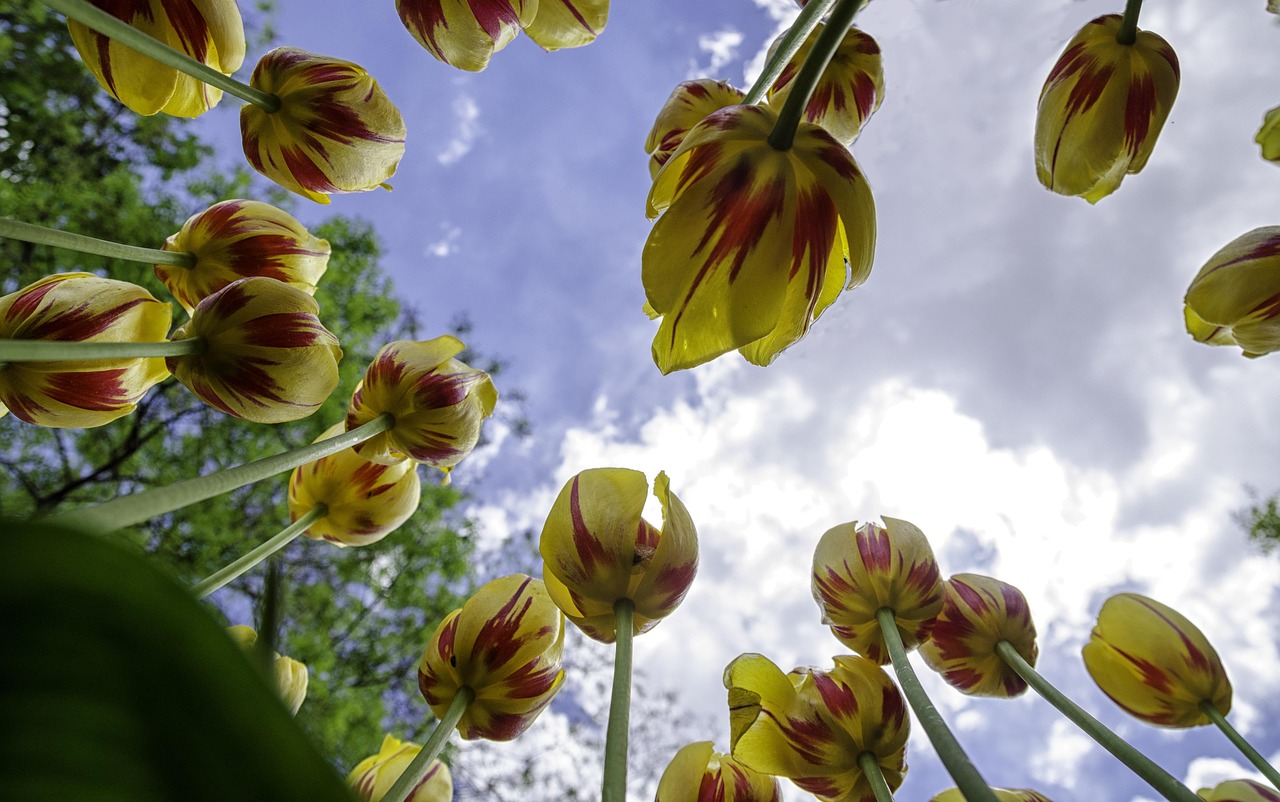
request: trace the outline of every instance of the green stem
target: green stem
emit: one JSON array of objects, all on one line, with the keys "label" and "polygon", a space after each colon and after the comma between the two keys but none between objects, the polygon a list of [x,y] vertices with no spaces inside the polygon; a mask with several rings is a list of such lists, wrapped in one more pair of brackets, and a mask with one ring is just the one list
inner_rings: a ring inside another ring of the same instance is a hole
[{"label": "green stem", "polygon": [[762,72],[746,94],[743,104],[756,104],[762,100],[769,89],[821,19],[821,15],[834,4],[835,0],[811,0],[801,11],[791,26],[779,41],[777,46],[766,62]]},{"label": "green stem", "polygon": [[1061,713],[1147,783],[1163,797],[1172,802],[1198,802],[1199,797],[1171,775],[1060,692],[1032,667],[1010,642],[1001,640],[996,645],[996,652],[1007,665]]},{"label": "green stem", "polygon": [[1199,708],[1249,760],[1267,779],[1275,788],[1280,789],[1280,773],[1255,750],[1235,729],[1219,711],[1209,701],[1202,701]]},{"label": "green stem", "polygon": [[876,617],[902,690],[944,766],[950,774],[967,802],[998,802],[997,798],[943,720],[941,716],[924,691],[910,663],[891,608],[885,607],[877,611]]},{"label": "green stem", "polygon": [[1119,31],[1117,32],[1116,41],[1123,45],[1133,45],[1136,41],[1138,19],[1142,4],[1142,0],[1127,0],[1126,6]]},{"label": "green stem", "polygon": [[[325,516],[328,511],[327,506],[320,502],[310,509],[307,513],[277,534],[232,563],[193,586],[192,593],[199,598],[204,598],[224,586],[278,551],[304,532],[309,526]],[[263,637],[261,630],[258,637]]]},{"label": "green stem", "polygon": [[464,686],[459,688],[444,715],[437,723],[426,743],[383,797],[381,802],[403,802],[407,798],[426,775],[433,760],[439,755],[454,729],[475,697],[475,693],[471,688]]},{"label": "green stem", "polygon": [[798,72],[769,137],[769,143],[775,150],[784,151],[791,149],[795,134],[810,98],[827,66],[845,38],[856,14],[868,0],[839,0],[815,43]]},{"label": "green stem", "polygon": [[194,253],[131,246],[28,223],[5,217],[0,217],[0,237],[77,251],[83,253],[149,264],[160,264],[191,268],[197,263]]},{"label": "green stem", "polygon": [[626,802],[626,789],[630,702],[632,678],[633,617],[634,605],[630,599],[624,598],[615,601],[616,647],[613,683],[606,737],[603,774],[602,802]]},{"label": "green stem", "polygon": [[894,802],[891,790],[889,788],[875,754],[869,751],[864,751],[858,755],[858,764],[872,789],[876,802]]},{"label": "green stem", "polygon": [[263,92],[232,78],[178,50],[159,41],[93,5],[87,0],[44,0],[46,5],[98,32],[146,56],[262,108],[269,113],[279,111],[280,99],[275,95]]},{"label": "green stem", "polygon": [[362,425],[333,437],[244,465],[226,469],[202,476],[47,517],[48,521],[101,534],[139,523],[146,520],[228,492],[352,447],[392,428],[396,422],[388,412]]},{"label": "green stem", "polygon": [[156,342],[96,342],[8,339],[0,339],[0,363],[107,360],[180,356],[203,354],[207,348],[207,343],[201,336],[187,339]]}]

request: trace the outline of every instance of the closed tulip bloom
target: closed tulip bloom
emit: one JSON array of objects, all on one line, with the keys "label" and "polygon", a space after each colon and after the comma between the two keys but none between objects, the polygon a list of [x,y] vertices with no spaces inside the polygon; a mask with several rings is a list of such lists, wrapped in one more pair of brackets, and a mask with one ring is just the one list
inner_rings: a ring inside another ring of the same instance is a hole
[{"label": "closed tulip bloom", "polygon": [[476,694],[456,727],[463,739],[511,740],[524,731],[550,702],[565,680],[561,662],[564,633],[564,616],[551,600],[542,582],[518,573],[486,583],[459,609],[452,612],[440,623],[425,652],[418,670],[418,687],[438,718],[442,717],[460,688],[468,687]]},{"label": "closed tulip bloom", "polygon": [[1261,146],[1262,155],[1264,159],[1274,162],[1280,162],[1280,107],[1269,110],[1265,115],[1263,123],[1254,141]]},{"label": "closed tulip bloom", "polygon": [[1196,341],[1214,345],[1238,345],[1246,357],[1255,358],[1280,349],[1280,225],[1256,229],[1236,239],[1220,250],[1204,265],[1192,281],[1185,297],[1184,316],[1187,330]]},{"label": "closed tulip bloom", "polygon": [[325,328],[318,317],[319,308],[312,296],[268,277],[239,279],[200,301],[188,322],[174,332],[173,339],[202,338],[206,344],[204,353],[166,358],[168,366],[176,378],[209,405],[229,415],[259,423],[277,423],[300,419],[313,413],[331,394],[338,384],[338,363],[343,354],[336,337]]},{"label": "closed tulip bloom", "polygon": [[1212,788],[1202,788],[1196,794],[1206,802],[1280,802],[1280,793],[1259,783],[1249,780],[1242,779],[1225,781]]},{"label": "closed tulip bloom", "polygon": [[[0,299],[0,339],[94,342],[164,342],[171,322],[171,307],[136,285],[83,273],[66,273],[46,277]],[[97,360],[7,363],[0,370],[0,416],[7,410],[25,422],[52,428],[83,428],[99,426],[130,413],[149,388],[169,375],[162,358],[122,358]]]},{"label": "closed tulip bloom", "polygon": [[353,429],[387,412],[395,418],[395,427],[354,447],[358,455],[376,463],[395,464],[408,458],[445,472],[446,480],[450,472],[477,445],[483,420],[492,414],[498,397],[489,375],[454,358],[466,349],[462,342],[448,334],[426,342],[397,341],[384,346],[372,361],[348,406],[347,429]]},{"label": "closed tulip bloom", "polygon": [[533,20],[525,26],[525,31],[534,42],[547,51],[584,46],[594,41],[607,25],[610,0],[538,0]]},{"label": "closed tulip bloom", "polygon": [[641,517],[649,484],[642,472],[617,468],[588,469],[574,476],[559,493],[543,527],[539,549],[544,562],[544,579],[551,598],[574,624],[591,638],[607,643],[616,641],[615,602],[627,598],[634,605],[633,634],[645,633],[677,608],[690,587],[697,570],[698,550],[696,529],[683,503],[670,491],[668,476],[660,472],[654,482],[653,493],[662,505],[663,526],[660,530]]},{"label": "closed tulip bloom", "polygon": [[694,367],[736,348],[751,364],[766,365],[801,337],[842,291],[860,285],[870,273],[875,239],[875,211],[870,189],[848,150],[818,126],[801,121],[791,149],[778,151],[767,141],[778,113],[767,106],[736,106],[718,110],[691,129],[654,180],[648,201],[648,216],[659,217],[643,250],[642,271],[650,315],[663,317],[652,347],[654,361],[663,373]]},{"label": "closed tulip bloom", "polygon": [[[380,802],[421,749],[421,745],[401,741],[388,734],[384,739],[378,753],[363,760],[357,764],[347,777],[347,783],[353,788],[360,802]],[[403,802],[450,802],[453,798],[453,784],[448,767],[437,759],[432,762],[423,779],[410,792]]]},{"label": "closed tulip bloom", "polygon": [[[803,119],[822,127],[843,144],[850,145],[857,139],[862,127],[883,101],[885,91],[880,47],[871,36],[857,28],[850,28],[824,71],[805,108]],[[796,76],[824,27],[818,24],[769,89],[768,98],[771,105],[780,109],[789,95]],[[770,51],[778,46],[776,40]]]},{"label": "closed tulip bloom", "polygon": [[1126,174],[1138,173],[1145,165],[1177,95],[1180,74],[1177,56],[1164,38],[1148,31],[1138,31],[1135,43],[1126,46],[1116,41],[1123,17],[1115,13],[1096,18],[1081,29],[1068,44],[1051,71],[1040,95],[1035,134],[1035,154],[1038,178],[1045,187],[1061,195],[1082,196],[1092,204],[1116,190]]},{"label": "closed tulip bloom", "polygon": [[712,741],[690,743],[680,749],[664,771],[658,785],[655,802],[782,802],[781,786],[776,778],[747,768],[729,756],[714,752]]},{"label": "closed tulip bloom", "polygon": [[673,91],[658,114],[647,138],[645,148],[650,155],[649,169],[651,177],[655,177],[660,169],[669,159],[683,141],[688,131],[712,113],[728,106],[742,104],[746,94],[726,82],[709,79],[698,79],[680,83]]},{"label": "closed tulip bloom", "polygon": [[157,264],[154,269],[157,276],[188,313],[205,297],[238,279],[259,276],[275,279],[313,296],[317,283],[326,270],[330,254],[329,242],[310,234],[302,224],[286,212],[262,202],[236,199],[220,202],[189,218],[180,230],[165,240],[163,250],[190,253],[196,258],[193,268]]},{"label": "closed tulip bloom", "polygon": [[[1027,789],[1012,789],[990,788],[999,802],[1052,802],[1049,798],[1035,791]],[[952,788],[938,794],[931,798],[930,802],[966,802],[965,798],[958,788]]]},{"label": "closed tulip bloom", "polygon": [[815,552],[812,577],[812,593],[822,612],[822,622],[830,626],[837,639],[857,653],[882,665],[889,662],[889,654],[875,614],[882,608],[892,609],[905,648],[911,650],[923,641],[933,620],[944,607],[945,587],[931,548],[924,534],[914,525],[906,521],[885,516],[883,527],[869,522],[859,527],[856,522],[835,526],[823,535]]},{"label": "closed tulip bloom", "polygon": [[1225,716],[1231,708],[1232,689],[1218,655],[1198,628],[1171,608],[1139,594],[1121,593],[1111,597],[1104,603],[1083,654],[1086,669],[1102,691],[1128,713],[1150,724],[1182,728],[1208,724],[1212,721],[1199,707],[1207,702]]},{"label": "closed tulip bloom", "polygon": [[[292,714],[296,714],[305,700],[309,681],[309,674],[306,665],[299,661],[276,653],[273,665],[273,674],[277,691],[283,702]],[[252,628],[244,625],[235,625],[227,628],[227,632],[243,649],[250,650],[255,644],[259,635]]]},{"label": "closed tulip bloom", "polygon": [[[216,105],[222,97],[222,91],[176,69],[162,64],[74,20],[69,20],[68,24],[73,42],[87,67],[105,90],[135,113],[149,116],[161,112],[180,117],[196,117]],[[92,0],[93,5],[167,45],[226,75],[232,75],[241,65],[245,55],[246,43],[241,16],[235,0]]]},{"label": "closed tulip bloom", "polygon": [[[410,518],[417,509],[420,498],[420,482],[414,461],[405,460],[393,466],[372,463],[360,457],[350,448],[294,469],[289,483],[288,504],[291,520],[296,521],[318,504],[325,504],[325,515],[304,531],[308,537],[329,541],[340,547],[369,545],[382,539]],[[339,423],[326,430],[316,441],[328,439],[345,431],[345,424]]]},{"label": "closed tulip bloom", "polygon": [[866,751],[875,758],[891,791],[901,785],[906,770],[905,751],[910,726],[904,698],[885,672],[871,661],[855,656],[837,656],[830,672],[804,667],[786,674],[760,654],[743,654],[730,663],[724,674],[730,712],[732,755],[739,763],[767,774],[785,777],[820,799],[847,802],[876,802],[872,789],[857,760]]},{"label": "closed tulip bloom", "polygon": [[250,78],[252,87],[279,97],[280,108],[272,113],[250,103],[241,109],[241,129],[244,151],[251,166],[281,186],[319,203],[328,204],[330,194],[367,191],[383,186],[394,173],[404,153],[405,125],[400,113],[372,77],[357,64],[283,46],[267,53],[259,62]]},{"label": "closed tulip bloom", "polygon": [[402,22],[417,41],[435,58],[460,69],[471,71],[482,71],[496,52],[502,49],[520,33],[521,29],[532,21],[540,0],[397,0],[396,7]]},{"label": "closed tulip bloom", "polygon": [[929,630],[928,639],[920,645],[920,653],[929,667],[941,674],[948,684],[969,695],[1008,698],[1020,695],[1028,686],[995,651],[996,643],[1006,640],[1033,667],[1037,658],[1036,630],[1024,594],[1011,585],[989,577],[973,574],[957,574],[945,583],[946,597],[941,611]]}]

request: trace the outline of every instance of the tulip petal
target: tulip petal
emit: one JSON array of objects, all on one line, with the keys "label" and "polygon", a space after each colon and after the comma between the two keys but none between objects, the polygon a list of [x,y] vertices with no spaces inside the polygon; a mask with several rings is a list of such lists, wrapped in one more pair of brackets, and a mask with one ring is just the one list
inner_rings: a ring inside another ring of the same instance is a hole
[{"label": "tulip petal", "polygon": [[709,115],[728,106],[741,104],[745,97],[745,93],[725,82],[708,79],[698,79],[681,83],[674,89],[657,116],[646,140],[645,149],[651,156],[649,166],[651,177],[655,177],[660,169],[680,146],[688,132]]},{"label": "tulip petal", "polygon": [[[882,103],[885,91],[880,47],[871,36],[857,28],[850,28],[829,62],[805,107],[803,119],[826,130],[845,147],[856,141],[862,127]],[[802,65],[825,27],[819,23],[784,68],[768,91],[769,104],[779,109],[784,105]],[[769,48],[771,57],[781,37]]]},{"label": "tulip petal", "polygon": [[525,31],[534,42],[547,51],[584,46],[591,43],[605,28],[608,18],[610,0],[539,0],[536,13],[531,23],[525,25]]},{"label": "tulip petal", "polygon": [[996,652],[997,643],[1008,641],[1029,665],[1035,665],[1038,654],[1035,629],[1025,597],[1017,588],[995,579],[975,574],[957,574],[946,582],[946,598],[942,609],[930,627],[928,639],[920,645],[920,652],[926,663],[952,686],[969,695],[1011,698],[1024,692],[1028,685]]},{"label": "tulip petal", "polygon": [[644,524],[641,517],[649,484],[643,473],[628,469],[608,468],[583,472],[573,477],[557,497],[546,519],[540,541],[540,551],[548,572],[572,589],[572,596],[602,601],[612,610],[613,601],[627,596],[637,553],[637,533]]},{"label": "tulip petal", "polygon": [[1280,349],[1280,225],[1255,229],[1237,238],[1213,255],[1194,278],[1185,297],[1184,313],[1188,332],[1198,341],[1213,344],[1237,344],[1248,357],[1257,357]]},{"label": "tulip petal", "polygon": [[[348,775],[347,780],[361,802],[380,802],[422,749],[418,744],[403,742],[387,734],[378,753],[359,762]],[[453,795],[452,779],[448,767],[437,759],[432,761],[424,777],[410,792],[403,802],[451,802]]]},{"label": "tulip petal", "polygon": [[480,71],[487,66],[494,53],[505,47],[533,18],[539,7],[539,0],[397,0],[396,6],[402,22],[418,42],[437,59],[463,70]]}]

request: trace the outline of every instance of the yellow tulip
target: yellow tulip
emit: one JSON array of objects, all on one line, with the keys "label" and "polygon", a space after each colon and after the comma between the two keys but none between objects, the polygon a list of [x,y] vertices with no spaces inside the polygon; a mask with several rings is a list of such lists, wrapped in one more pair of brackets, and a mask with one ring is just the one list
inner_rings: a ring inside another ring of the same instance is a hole
[{"label": "yellow tulip", "polygon": [[654,802],[782,802],[780,783],[773,777],[747,768],[729,756],[714,752],[712,741],[690,743],[679,750],[664,771],[659,782]]},{"label": "yellow tulip", "polygon": [[509,44],[532,19],[539,6],[539,0],[407,0],[396,0],[396,7],[402,22],[418,42],[435,58],[463,70],[480,71],[486,67],[494,54]]},{"label": "yellow tulip", "polygon": [[534,42],[547,51],[584,46],[593,42],[606,26],[609,12],[610,0],[538,0],[533,20],[525,26],[525,31]]},{"label": "yellow tulip", "polygon": [[[1013,789],[991,788],[998,802],[1052,802],[1047,797],[1035,791],[1027,789]],[[965,798],[958,788],[953,788],[942,792],[931,798],[930,802],[966,802]]]},{"label": "yellow tulip", "polygon": [[1255,138],[1255,142],[1261,146],[1263,158],[1269,161],[1280,162],[1280,106],[1267,111],[1264,121]]},{"label": "yellow tulip", "polygon": [[1016,587],[992,578],[974,574],[957,574],[945,583],[946,597],[942,609],[929,629],[928,639],[920,645],[920,653],[930,668],[941,674],[948,684],[969,695],[1009,698],[1019,695],[1027,689],[1027,685],[994,650],[1001,640],[1008,641],[1030,666],[1035,666],[1037,656],[1036,631],[1026,599]]},{"label": "yellow tulip", "polygon": [[[803,119],[822,127],[847,146],[855,141],[866,122],[882,103],[885,91],[880,47],[871,36],[857,28],[850,28],[824,71],[805,108]],[[811,33],[769,89],[768,98],[771,105],[780,110],[789,95],[795,78],[825,26],[820,23]],[[780,37],[771,47],[770,56],[779,43]]]},{"label": "yellow tulip", "polygon": [[[390,735],[386,735],[378,753],[359,762],[348,775],[347,782],[355,791],[360,802],[380,802],[421,749],[420,745],[409,742],[403,742]],[[424,778],[410,792],[403,802],[450,802],[453,798],[453,786],[450,772],[447,766],[437,759],[432,762]]]},{"label": "yellow tulip", "polygon": [[728,106],[742,104],[746,94],[726,82],[707,79],[699,79],[682,82],[674,89],[658,114],[647,138],[645,148],[651,157],[649,164],[651,177],[655,177],[660,169],[678,148],[688,131],[712,113]]},{"label": "yellow tulip", "polygon": [[1213,255],[1193,279],[1185,297],[1184,315],[1187,331],[1199,342],[1215,345],[1238,345],[1246,357],[1254,358],[1280,349],[1280,225],[1256,229],[1236,239]]},{"label": "yellow tulip", "polygon": [[[273,673],[277,691],[283,702],[292,714],[296,714],[305,700],[308,688],[309,674],[306,665],[289,657],[282,656],[277,653],[273,664]],[[227,632],[242,648],[249,650],[253,648],[258,638],[256,631],[246,625],[235,625],[227,628]]]},{"label": "yellow tulip", "polygon": [[1280,802],[1280,793],[1257,782],[1242,779],[1225,781],[1212,788],[1203,788],[1198,791],[1198,796],[1207,802]]}]

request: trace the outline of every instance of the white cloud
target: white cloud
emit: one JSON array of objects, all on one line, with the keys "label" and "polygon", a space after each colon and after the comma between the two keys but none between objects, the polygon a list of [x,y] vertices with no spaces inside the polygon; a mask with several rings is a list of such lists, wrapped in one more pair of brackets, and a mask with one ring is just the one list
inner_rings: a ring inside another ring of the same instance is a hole
[{"label": "white cloud", "polygon": [[707,65],[692,64],[686,78],[717,77],[722,69],[737,57],[738,49],[744,38],[743,34],[732,27],[728,27],[711,33],[700,35],[698,39],[699,49],[710,57]]},{"label": "white cloud", "polygon": [[462,232],[461,227],[448,223],[441,223],[442,236],[427,244],[424,250],[424,254],[440,258],[450,256],[458,252],[460,239]]},{"label": "white cloud", "polygon": [[437,161],[444,166],[452,165],[468,154],[472,149],[477,138],[484,132],[479,122],[480,108],[474,99],[462,93],[453,101],[452,108],[455,120],[455,132],[453,137],[437,155]]},{"label": "white cloud", "polygon": [[1042,782],[1069,788],[1075,786],[1081,762],[1095,747],[1095,743],[1066,720],[1055,721],[1049,734],[1047,750],[1031,759],[1031,769],[1036,778]]}]

